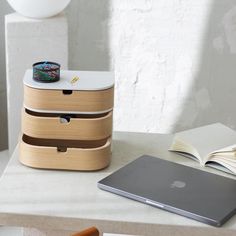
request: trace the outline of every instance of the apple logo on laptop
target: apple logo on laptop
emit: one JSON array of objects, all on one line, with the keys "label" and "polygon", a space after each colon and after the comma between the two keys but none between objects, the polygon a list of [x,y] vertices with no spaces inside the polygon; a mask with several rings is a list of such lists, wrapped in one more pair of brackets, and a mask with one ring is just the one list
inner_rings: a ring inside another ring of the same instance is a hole
[{"label": "apple logo on laptop", "polygon": [[186,185],[186,183],[182,181],[177,180],[175,181],[171,184],[171,188],[184,188]]}]

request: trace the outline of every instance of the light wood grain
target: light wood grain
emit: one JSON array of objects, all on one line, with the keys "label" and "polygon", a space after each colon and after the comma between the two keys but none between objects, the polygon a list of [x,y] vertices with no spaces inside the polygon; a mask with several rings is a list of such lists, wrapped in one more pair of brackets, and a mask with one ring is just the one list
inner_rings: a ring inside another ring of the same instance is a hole
[{"label": "light wood grain", "polygon": [[19,158],[21,163],[27,166],[37,168],[54,169],[77,170],[90,171],[102,169],[109,165],[110,161],[111,152],[110,148],[111,146],[111,142],[110,138],[106,141],[104,145],[97,147],[97,141],[95,141],[94,148],[89,148],[85,146],[85,148],[71,148],[63,149],[63,151],[57,151],[61,149],[60,148],[49,146],[38,146],[32,144],[36,144],[34,139],[30,145],[31,138],[28,136],[26,140],[23,135],[23,138],[20,143],[20,156]]},{"label": "light wood grain", "polygon": [[47,110],[52,111],[52,110],[61,111],[66,111],[89,112],[100,112],[105,111],[112,110],[113,106],[114,94],[114,87],[108,89],[95,91],[72,91],[72,94],[64,94],[62,90],[51,90],[35,89],[24,85],[24,103],[27,108],[34,110],[47,111]]},{"label": "light wood grain", "polygon": [[45,117],[29,114],[25,108],[22,112],[22,132],[27,135],[32,137],[41,138],[53,139],[86,140],[98,140],[106,138],[111,136],[112,130],[112,112],[106,113],[104,116],[96,118],[70,118],[70,121],[67,123],[61,123],[60,114],[55,117]]}]

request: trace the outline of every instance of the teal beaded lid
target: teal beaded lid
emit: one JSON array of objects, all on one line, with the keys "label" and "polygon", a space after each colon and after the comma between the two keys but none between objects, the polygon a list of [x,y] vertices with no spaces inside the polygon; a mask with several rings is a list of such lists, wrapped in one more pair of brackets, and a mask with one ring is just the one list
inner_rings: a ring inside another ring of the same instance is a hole
[{"label": "teal beaded lid", "polygon": [[33,64],[33,78],[35,81],[49,83],[58,81],[60,78],[60,64],[54,62],[46,61],[41,61],[43,62],[38,62]]}]

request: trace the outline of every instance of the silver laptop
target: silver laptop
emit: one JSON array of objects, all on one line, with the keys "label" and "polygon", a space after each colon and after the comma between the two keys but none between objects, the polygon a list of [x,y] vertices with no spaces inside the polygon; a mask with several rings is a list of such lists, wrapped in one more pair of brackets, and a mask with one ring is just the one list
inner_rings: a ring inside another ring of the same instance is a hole
[{"label": "silver laptop", "polygon": [[220,226],[236,213],[236,180],[231,179],[202,171],[154,157],[145,155],[135,160],[107,177],[98,182],[98,187],[104,190],[126,197],[175,213],[215,226]]}]

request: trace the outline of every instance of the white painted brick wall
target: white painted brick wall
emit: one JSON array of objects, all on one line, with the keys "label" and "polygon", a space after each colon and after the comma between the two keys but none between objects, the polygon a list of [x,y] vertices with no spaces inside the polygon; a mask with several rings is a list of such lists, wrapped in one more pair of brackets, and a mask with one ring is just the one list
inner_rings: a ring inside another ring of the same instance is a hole
[{"label": "white painted brick wall", "polygon": [[[235,63],[236,41],[235,27],[236,9],[231,10],[233,1],[222,2],[224,1],[201,0],[197,1],[165,0],[146,0],[123,1],[113,0],[111,7],[110,32],[112,66],[115,70],[116,80],[115,129],[122,130],[165,133],[200,125],[218,120],[236,128],[236,111],[227,103],[232,99],[236,100],[236,96],[232,89],[236,85],[234,75],[236,71],[236,67],[228,67],[229,63]],[[220,91],[223,85],[224,94]],[[220,112],[223,108],[226,112]]]},{"label": "white painted brick wall", "polygon": [[236,4],[234,0],[221,1],[211,0],[186,1],[182,0],[101,0],[95,1],[73,0],[68,10],[68,16],[70,20],[70,66],[74,69],[114,69],[116,77],[116,84],[114,126],[115,130],[121,130],[166,133],[218,121],[222,122],[234,128],[236,127],[236,111],[229,105],[229,101],[236,101],[235,91],[236,87],[235,78],[236,71],[235,60],[236,43],[235,24],[236,12],[235,8]]}]

